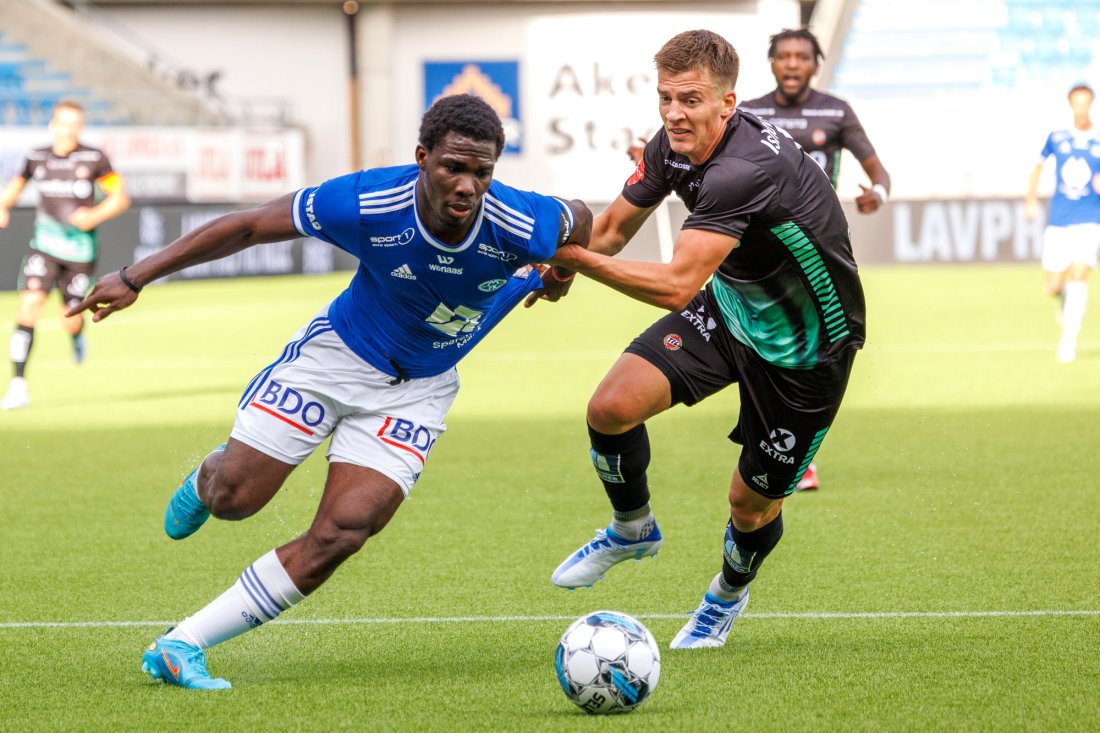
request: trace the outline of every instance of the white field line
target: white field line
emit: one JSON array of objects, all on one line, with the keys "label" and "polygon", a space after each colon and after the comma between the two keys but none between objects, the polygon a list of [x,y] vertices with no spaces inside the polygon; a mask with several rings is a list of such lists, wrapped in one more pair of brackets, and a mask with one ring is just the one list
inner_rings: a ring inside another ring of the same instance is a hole
[{"label": "white field line", "polygon": [[[745,613],[740,619],[782,620],[817,619],[916,619],[949,618],[1048,617],[1081,617],[1100,616],[1100,610],[1047,610],[1010,611],[878,612]],[[502,615],[496,616],[362,618],[296,619],[277,620],[269,623],[277,625],[326,625],[502,623],[557,621],[573,621],[576,615]],[[69,622],[27,621],[23,622],[0,622],[0,630],[50,628],[165,627],[175,625],[170,621],[73,621]],[[634,614],[637,618],[645,620],[686,618],[690,612],[675,614]]]}]

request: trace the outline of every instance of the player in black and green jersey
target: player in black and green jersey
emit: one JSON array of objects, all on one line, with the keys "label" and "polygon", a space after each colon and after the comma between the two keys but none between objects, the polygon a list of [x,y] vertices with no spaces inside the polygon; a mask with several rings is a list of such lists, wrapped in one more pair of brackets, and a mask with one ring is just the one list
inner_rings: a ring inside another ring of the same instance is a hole
[{"label": "player in black and green jersey", "polygon": [[784,129],[826,173],[835,189],[839,176],[841,151],[847,148],[860,163],[871,183],[870,187],[859,184],[863,193],[855,200],[860,213],[872,213],[885,203],[889,196],[891,180],[859,120],[849,104],[840,98],[815,90],[810,86],[812,78],[817,74],[824,56],[818,40],[810,30],[804,29],[785,29],[770,37],[768,57],[777,85],[773,91],[761,97],[740,103],[739,108],[755,114],[776,127]]},{"label": "player in black and green jersey", "polygon": [[[62,293],[63,311],[83,300],[90,286],[97,256],[96,226],[126,211],[130,203],[121,177],[113,168],[104,152],[78,142],[84,119],[83,109],[74,102],[61,102],[55,108],[48,128],[53,141],[51,146],[29,151],[21,172],[12,179],[0,194],[0,229],[8,226],[11,210],[28,181],[33,180],[39,196],[34,234],[23,262],[18,284],[20,292],[16,328],[10,339],[10,352],[14,367],[14,376],[0,404],[4,410],[24,407],[31,402],[25,379],[26,365],[34,338],[34,328],[47,295],[55,287]],[[82,362],[85,350],[82,315],[61,316],[65,330],[72,336],[75,361]]]},{"label": "player in black and green jersey", "polygon": [[[598,387],[587,410],[592,459],[613,508],[613,522],[565,560],[552,574],[552,582],[563,587],[590,586],[619,561],[656,554],[663,540],[651,510],[646,474],[650,453],[645,421],[678,403],[692,405],[736,382],[740,390],[740,412],[730,438],[743,446],[728,491],[730,510],[723,540],[723,563],[691,620],[672,641],[674,649],[724,645],[731,624],[747,603],[749,584],[782,535],[782,504],[795,488],[831,426],[844,394],[855,355],[864,342],[864,299],[843,210],[826,174],[782,130],[736,108],[737,53],[725,39],[709,31],[689,31],[672,38],[656,56],[658,98],[663,128],[653,137],[619,197],[595,219],[589,249],[561,248],[554,260],[636,299],[671,311],[632,342]],[[626,261],[614,258],[668,194],[675,191],[689,209],[669,263]]]}]

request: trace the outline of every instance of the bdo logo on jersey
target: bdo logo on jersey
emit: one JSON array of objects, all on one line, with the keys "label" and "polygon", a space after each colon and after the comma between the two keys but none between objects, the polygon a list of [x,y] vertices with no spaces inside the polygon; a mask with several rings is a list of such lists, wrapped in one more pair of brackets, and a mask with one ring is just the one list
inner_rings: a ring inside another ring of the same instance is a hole
[{"label": "bdo logo on jersey", "polygon": [[307,400],[299,391],[271,379],[264,391],[250,403],[248,407],[253,407],[269,414],[276,418],[309,435],[313,435],[313,430],[325,420],[325,409],[319,402]]},{"label": "bdo logo on jersey", "polygon": [[384,423],[378,431],[377,436],[382,442],[413,454],[423,463],[428,453],[436,440],[427,428],[404,419],[387,416]]}]

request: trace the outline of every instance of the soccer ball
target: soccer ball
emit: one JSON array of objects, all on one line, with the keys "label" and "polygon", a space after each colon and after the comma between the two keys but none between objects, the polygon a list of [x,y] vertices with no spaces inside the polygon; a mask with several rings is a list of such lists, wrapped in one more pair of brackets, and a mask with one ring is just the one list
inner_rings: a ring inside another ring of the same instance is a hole
[{"label": "soccer ball", "polygon": [[660,652],[653,635],[636,619],[623,613],[603,610],[593,612],[575,620],[563,634],[557,648],[556,667],[558,679],[565,694],[573,703],[592,714],[624,713],[633,710],[648,698],[657,684],[660,674]]}]

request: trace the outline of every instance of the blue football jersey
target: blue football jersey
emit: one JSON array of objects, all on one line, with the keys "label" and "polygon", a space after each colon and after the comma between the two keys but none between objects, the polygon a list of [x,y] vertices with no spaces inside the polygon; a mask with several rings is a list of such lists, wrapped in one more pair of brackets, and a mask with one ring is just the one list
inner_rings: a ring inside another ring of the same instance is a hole
[{"label": "blue football jersey", "polygon": [[1060,130],[1049,134],[1041,154],[1041,161],[1053,156],[1056,163],[1056,188],[1051,201],[1048,224],[1056,226],[1064,226],[1086,223],[1100,223],[1100,137],[1096,130],[1084,131]]},{"label": "blue football jersey", "polygon": [[418,167],[414,165],[358,171],[297,192],[293,202],[294,225],[300,233],[333,244],[358,258],[360,264],[348,288],[333,301],[328,314],[333,327],[350,349],[371,365],[391,375],[419,378],[437,375],[451,368],[498,322],[529,293],[541,286],[537,272],[523,272],[523,266],[549,258],[570,237],[574,224],[572,210],[560,199],[514,189],[494,180],[487,191],[466,239],[454,246],[435,239],[416,213]]}]

